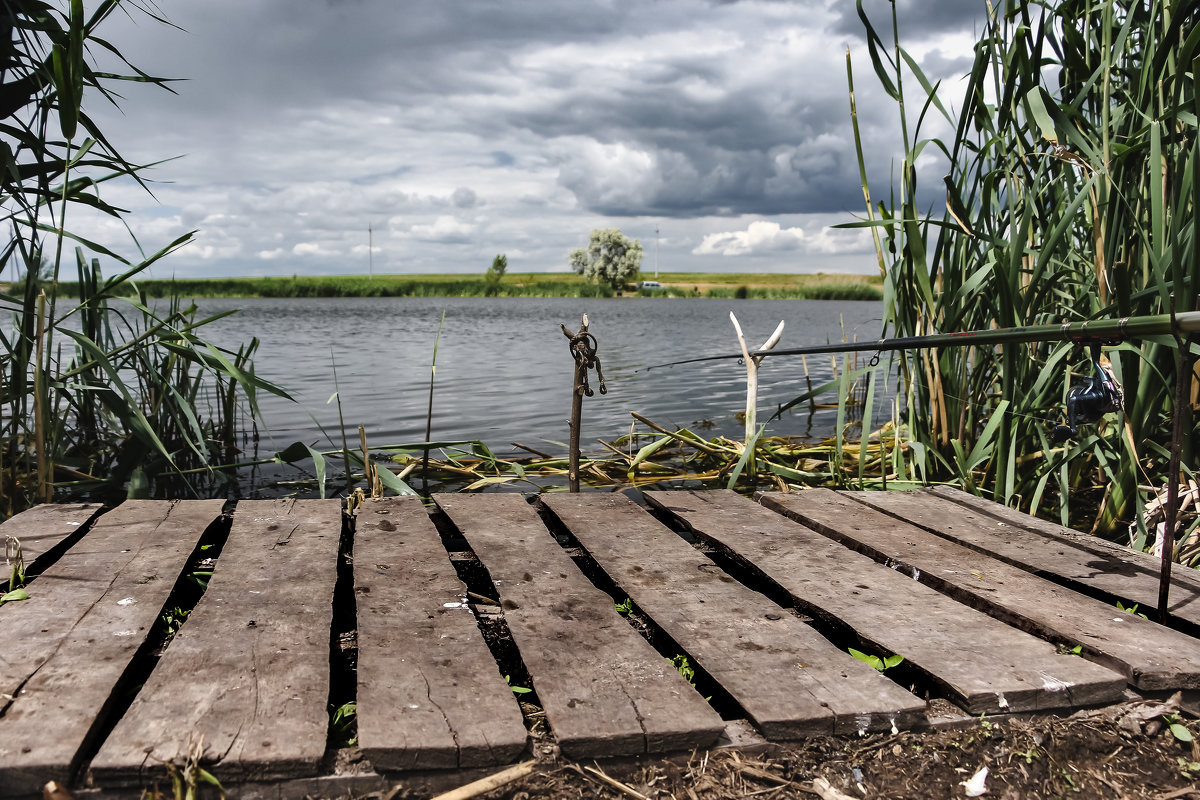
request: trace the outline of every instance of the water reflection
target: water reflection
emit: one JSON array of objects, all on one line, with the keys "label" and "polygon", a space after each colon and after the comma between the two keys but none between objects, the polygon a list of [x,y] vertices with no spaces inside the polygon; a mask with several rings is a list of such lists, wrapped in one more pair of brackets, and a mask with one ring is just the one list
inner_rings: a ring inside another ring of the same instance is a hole
[{"label": "water reflection", "polygon": [[[242,311],[206,333],[213,340],[233,346],[255,335],[262,341],[255,365],[260,376],[286,387],[298,403],[265,396],[260,401],[265,420],[259,451],[270,453],[298,440],[323,448],[341,447],[336,406],[328,401],[334,390],[334,365],[347,428],[364,425],[374,445],[424,440],[431,358],[443,309],[445,321],[438,347],[432,436],[436,439],[479,439],[501,452],[514,440],[557,453],[565,452],[573,364],[560,323],[577,330],[582,313],[588,314],[610,393],[584,400],[583,443],[614,438],[629,429],[633,410],[663,426],[702,428],[704,435],[741,436],[742,424],[735,416],[744,406],[744,367],[733,359],[646,370],[650,365],[703,356],[736,353],[739,347],[727,314],[734,310],[752,347],[762,343],[782,318],[787,324],[780,347],[880,337],[879,303],[776,300],[638,299],[347,298],[199,300],[203,314],[236,307]],[[760,371],[759,421],[809,387],[832,380],[835,356],[766,358]],[[804,407],[768,424],[768,435],[829,435],[835,424],[835,410]]]}]

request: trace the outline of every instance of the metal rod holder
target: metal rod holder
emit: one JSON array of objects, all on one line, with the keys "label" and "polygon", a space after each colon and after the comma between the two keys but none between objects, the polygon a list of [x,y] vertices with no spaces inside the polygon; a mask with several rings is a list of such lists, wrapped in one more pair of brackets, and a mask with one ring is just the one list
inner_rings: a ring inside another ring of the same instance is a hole
[{"label": "metal rod holder", "polygon": [[590,397],[594,395],[588,380],[588,369],[596,369],[600,394],[606,394],[607,390],[598,356],[596,338],[588,332],[589,322],[587,315],[583,314],[580,328],[575,334],[560,324],[563,334],[568,338],[574,363],[571,415],[568,423],[570,427],[568,480],[570,493],[579,492],[580,433],[581,429],[582,400],[585,395]]}]

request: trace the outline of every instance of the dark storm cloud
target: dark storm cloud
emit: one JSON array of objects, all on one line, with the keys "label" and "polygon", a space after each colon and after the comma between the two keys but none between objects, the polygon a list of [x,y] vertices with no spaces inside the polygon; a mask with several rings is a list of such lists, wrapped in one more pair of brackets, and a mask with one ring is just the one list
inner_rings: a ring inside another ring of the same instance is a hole
[{"label": "dark storm cloud", "polygon": [[479,199],[476,193],[468,187],[460,187],[455,190],[451,196],[451,201],[456,208],[465,209],[475,208],[479,203]]},{"label": "dark storm cloud", "polygon": [[[644,62],[636,72],[614,75],[602,68],[594,72],[585,69],[546,76],[554,91],[543,98],[503,109],[490,121],[534,132],[539,137],[589,140],[582,148],[558,156],[559,184],[572,192],[584,209],[614,216],[796,213],[845,209],[862,193],[855,188],[854,161],[842,138],[822,142],[822,137],[845,129],[848,119],[846,90],[842,81],[806,82],[802,64],[794,72],[785,61],[792,56],[802,58],[786,34],[759,27],[743,33],[728,51],[717,54],[680,51],[639,53]],[[753,76],[754,64],[782,58],[781,69]],[[764,36],[776,52],[762,54]]]},{"label": "dark storm cloud", "polygon": [[[896,14],[902,39],[922,40],[945,33],[969,32],[981,26],[986,17],[986,0],[895,0]],[[830,30],[835,33],[865,39],[865,28],[853,0],[831,0],[828,7],[837,12],[837,18]],[[892,8],[890,0],[864,0],[863,8],[876,31],[886,43],[891,41]]]},{"label": "dark storm cloud", "polygon": [[[446,130],[523,131],[541,140],[580,137],[641,152],[654,164],[619,198],[603,188],[614,176],[594,174],[605,165],[560,152],[553,157],[561,169],[559,185],[572,191],[583,209],[610,215],[764,214],[839,209],[854,198],[853,169],[843,156],[810,159],[808,175],[794,172],[802,162],[789,148],[819,149],[813,138],[846,125],[844,88],[834,83],[823,96],[798,76],[772,73],[738,85],[737,72],[758,58],[762,37],[780,38],[769,26],[740,19],[745,31],[729,28],[730,49],[717,54],[680,50],[654,51],[655,39],[689,24],[690,3],[512,4],[485,2],[382,4],[368,2],[328,4],[302,12],[278,1],[238,6],[245,24],[222,30],[232,56],[199,70],[208,84],[216,84],[211,71],[226,71],[226,83],[240,83],[245,96],[232,98],[232,108],[242,110],[250,95],[269,94],[282,119],[311,115],[314,108],[349,97],[369,100],[409,129],[436,135]],[[640,64],[628,71],[595,65],[613,45],[618,38]],[[545,47],[562,49],[560,62],[528,64],[525,56]],[[213,17],[203,16],[194,35],[215,34]],[[542,91],[522,89],[535,81]],[[849,190],[836,191],[849,178]],[[355,176],[367,182],[377,175]]]},{"label": "dark storm cloud", "polygon": [[[135,161],[187,155],[156,172],[174,183],[155,189],[165,207],[152,211],[165,237],[198,226],[200,245],[181,256],[217,264],[260,265],[279,270],[298,257],[316,269],[353,271],[356,258],[366,261],[368,223],[374,226],[375,267],[386,269],[390,252],[408,269],[489,263],[496,252],[510,251],[514,270],[562,268],[564,254],[590,226],[664,226],[663,252],[739,255],[806,247],[841,248],[844,240],[817,237],[803,214],[833,220],[863,205],[850,129],[843,45],[854,45],[862,85],[859,117],[872,168],[886,177],[896,146],[894,104],[874,96],[852,1],[609,0],[605,2],[464,0],[255,0],[208,0],[163,7],[184,34],[146,22],[118,22],[107,36],[149,73],[184,77],[176,96],[130,91],[122,115],[109,114],[104,125]],[[978,15],[979,3],[900,0],[901,22],[932,75],[941,78],[965,69],[961,33]],[[888,24],[886,0],[867,0],[881,30]],[[131,189],[113,202],[141,205],[143,197]]]}]

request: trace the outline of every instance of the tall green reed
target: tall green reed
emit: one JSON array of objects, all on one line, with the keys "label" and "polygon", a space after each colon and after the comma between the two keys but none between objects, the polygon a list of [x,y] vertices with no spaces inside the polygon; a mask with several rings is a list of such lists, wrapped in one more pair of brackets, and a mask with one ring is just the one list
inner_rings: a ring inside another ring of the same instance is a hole
[{"label": "tall green reed", "polygon": [[[1200,103],[1194,81],[1200,58],[1200,8],[1178,0],[1006,2],[990,11],[957,112],[902,45],[894,3],[890,41],[885,42],[859,1],[858,10],[867,34],[872,66],[887,98],[897,106],[902,154],[896,179],[881,194],[871,186],[861,144],[858,153],[869,217],[858,225],[872,228],[885,281],[886,323],[897,336],[1177,312],[1194,309],[1200,284],[1200,212],[1193,197],[1200,178],[1197,125]],[[1190,410],[1174,408],[1175,342],[1162,339],[1112,344],[1107,351],[1126,393],[1125,410],[1063,444],[1050,439],[1052,409],[1061,405],[1072,376],[1088,372],[1086,353],[1070,344],[1035,344],[909,352],[899,359],[901,394],[913,446],[907,469],[958,482],[995,499],[1115,536],[1132,522],[1134,544],[1145,544],[1142,508],[1164,484],[1172,417]],[[930,191],[919,185],[918,159],[945,163],[945,187]],[[1194,419],[1184,438],[1184,472],[1194,478],[1197,432]],[[946,201],[923,213],[920,198],[942,196]],[[951,131],[954,138],[925,134],[930,129]]]},{"label": "tall green reed", "polygon": [[[100,188],[110,180],[138,181],[144,168],[126,161],[84,110],[84,96],[117,102],[113,86],[121,82],[149,83],[166,89],[167,81],[130,67],[112,43],[98,37],[98,28],[123,4],[118,0],[100,3],[89,16],[81,0],[72,0],[63,8],[36,0],[6,0],[0,8],[0,38],[10,45],[0,57],[0,119],[0,219],[9,233],[0,250],[0,278],[8,274],[8,290],[0,295],[0,308],[8,318],[0,333],[0,517],[36,502],[52,500],[62,491],[128,487],[128,494],[141,494],[190,465],[224,462],[234,447],[237,413],[257,414],[256,390],[281,391],[255,376],[251,359],[256,342],[232,352],[209,344],[196,331],[217,318],[197,319],[196,309],[174,302],[150,306],[132,281],[149,266],[189,241],[188,233],[151,255],[133,262],[70,231],[66,218],[82,212],[122,219],[123,211],[105,201]],[[130,68],[126,75],[98,71],[91,65],[92,48],[118,58]],[[119,275],[103,279],[97,255],[121,264]],[[75,299],[68,304],[61,289],[75,263]],[[132,10],[155,17],[149,7],[134,2]]]}]

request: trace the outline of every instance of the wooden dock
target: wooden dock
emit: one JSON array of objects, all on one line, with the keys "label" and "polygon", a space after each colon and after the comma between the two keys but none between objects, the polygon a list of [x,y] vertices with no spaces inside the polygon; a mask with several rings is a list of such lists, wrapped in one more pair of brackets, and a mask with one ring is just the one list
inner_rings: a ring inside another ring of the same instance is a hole
[{"label": "wooden dock", "polygon": [[[368,501],[350,524],[337,500],[241,501],[230,512],[222,501],[129,501],[107,512],[90,505],[41,506],[3,523],[0,534],[21,540],[30,599],[0,605],[0,799],[34,797],[50,779],[104,797],[128,797],[195,757],[235,795],[287,797],[377,788],[444,775],[451,783],[531,757],[587,759],[685,752],[731,742],[786,742],[808,736],[917,729],[991,715],[1050,711],[1113,703],[1129,695],[1200,689],[1200,575],[1184,568],[1174,572],[1169,628],[1116,607],[1153,606],[1157,593],[1157,561],[952,490],[935,489],[909,493],[808,491],[748,498],[726,491],[646,492],[643,505],[623,494],[454,494]],[[357,743],[348,748],[329,724],[333,705],[357,703]],[[848,648],[904,661],[883,673],[848,654]]]}]

